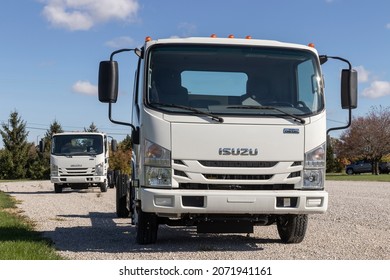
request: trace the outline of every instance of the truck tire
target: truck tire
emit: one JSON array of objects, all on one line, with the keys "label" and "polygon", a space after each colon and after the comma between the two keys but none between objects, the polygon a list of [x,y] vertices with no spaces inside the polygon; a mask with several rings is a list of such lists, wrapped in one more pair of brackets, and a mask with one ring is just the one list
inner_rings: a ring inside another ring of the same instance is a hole
[{"label": "truck tire", "polygon": [[351,168],[350,168],[346,170],[346,173],[349,175],[353,175],[354,173],[353,169]]},{"label": "truck tire", "polygon": [[277,221],[277,227],[279,235],[283,243],[298,243],[302,242],[305,236],[306,231],[308,223],[308,216],[305,214],[298,215],[284,215],[280,217]]},{"label": "truck tire", "polygon": [[136,239],[137,243],[142,245],[156,243],[157,238],[158,224],[158,219],[156,214],[152,213],[148,213],[144,212],[140,209],[138,211],[138,222],[136,226]]},{"label": "truck tire", "polygon": [[124,218],[129,217],[130,212],[127,206],[127,186],[128,186],[127,182],[128,180],[127,175],[119,175],[118,178],[116,188],[116,209],[117,217],[120,218]]},{"label": "truck tire", "polygon": [[55,193],[62,193],[62,185],[58,184],[55,183],[54,185],[54,189]]},{"label": "truck tire", "polygon": [[107,192],[108,188],[108,186],[107,181],[103,183],[100,183],[98,184],[101,191],[102,192]]}]

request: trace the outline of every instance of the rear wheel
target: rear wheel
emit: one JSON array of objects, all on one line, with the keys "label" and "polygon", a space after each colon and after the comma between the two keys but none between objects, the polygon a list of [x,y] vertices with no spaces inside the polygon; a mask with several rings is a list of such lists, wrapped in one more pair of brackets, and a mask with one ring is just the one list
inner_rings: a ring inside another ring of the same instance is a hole
[{"label": "rear wheel", "polygon": [[279,235],[283,243],[298,243],[302,242],[305,236],[306,231],[308,223],[308,216],[303,214],[299,215],[284,215],[280,217],[277,222],[277,227]]},{"label": "rear wheel", "polygon": [[350,168],[346,170],[346,173],[349,175],[353,175],[354,173],[353,169]]},{"label": "rear wheel", "polygon": [[138,211],[138,219],[136,227],[137,229],[137,233],[136,240],[138,244],[142,244],[143,245],[148,244],[155,243],[157,239],[158,223],[158,219],[156,214],[152,213],[148,213],[144,212],[140,209]]},{"label": "rear wheel", "polygon": [[128,176],[126,175],[120,175],[117,182],[116,187],[116,209],[117,217],[121,218],[125,218],[128,217],[130,212],[127,206],[128,205],[127,200],[127,186]]}]

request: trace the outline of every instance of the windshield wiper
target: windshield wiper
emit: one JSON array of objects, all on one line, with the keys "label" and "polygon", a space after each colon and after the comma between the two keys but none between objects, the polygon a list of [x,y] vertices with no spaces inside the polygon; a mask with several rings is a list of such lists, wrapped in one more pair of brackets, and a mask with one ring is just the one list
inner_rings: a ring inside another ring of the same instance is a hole
[{"label": "windshield wiper", "polygon": [[192,107],[185,106],[173,104],[169,104],[159,103],[153,102],[155,103],[151,103],[151,105],[156,105],[169,107],[182,109],[190,111],[197,114],[202,115],[208,116],[212,119],[220,123],[221,123],[225,122],[223,118],[218,116],[211,113],[205,112]]},{"label": "windshield wiper", "polygon": [[[272,110],[277,111],[283,114],[283,116],[288,116],[293,119],[293,120],[302,124],[305,124],[305,120],[304,119],[297,116],[284,111],[284,110],[275,107],[269,106],[265,106],[247,105],[239,105],[235,106],[230,106],[226,108],[233,109],[251,109],[268,110]],[[279,115],[274,115],[277,116]]]}]

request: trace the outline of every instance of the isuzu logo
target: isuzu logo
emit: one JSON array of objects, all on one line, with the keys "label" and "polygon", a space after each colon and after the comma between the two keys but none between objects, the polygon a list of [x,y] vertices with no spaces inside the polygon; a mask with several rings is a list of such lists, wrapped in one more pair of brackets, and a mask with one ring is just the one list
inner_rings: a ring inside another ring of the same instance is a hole
[{"label": "isuzu logo", "polygon": [[298,134],[300,133],[299,129],[291,128],[284,128],[283,131],[284,134]]},{"label": "isuzu logo", "polygon": [[258,150],[256,147],[255,149],[249,148],[219,148],[219,155],[224,155],[243,156],[254,156],[258,155]]}]

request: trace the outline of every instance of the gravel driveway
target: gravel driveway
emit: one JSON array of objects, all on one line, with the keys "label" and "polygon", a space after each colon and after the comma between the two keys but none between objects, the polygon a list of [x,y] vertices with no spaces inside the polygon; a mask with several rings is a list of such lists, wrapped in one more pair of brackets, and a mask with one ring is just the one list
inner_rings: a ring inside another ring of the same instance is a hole
[{"label": "gravel driveway", "polygon": [[334,260],[390,259],[390,183],[374,182],[344,182],[328,181],[326,189],[329,193],[329,208],[326,214],[309,216],[309,226],[304,241],[299,244],[286,245],[281,243],[275,226],[255,227],[255,232],[249,236],[242,234],[221,235],[215,234],[197,235],[195,228],[172,228],[160,225],[157,244],[144,246],[135,244],[135,228],[131,226],[128,219],[117,219],[115,212],[115,190],[111,189],[102,194],[98,188],[78,191],[65,189],[61,194],[54,193],[52,184],[48,181],[31,181],[0,183],[0,190],[10,194],[20,201],[19,207],[23,213],[36,223],[36,229],[52,240],[61,255],[69,259],[112,260],[146,259],[151,260],[202,260],[206,259],[217,260],[231,259],[244,260],[266,259],[275,260],[307,259]]}]

